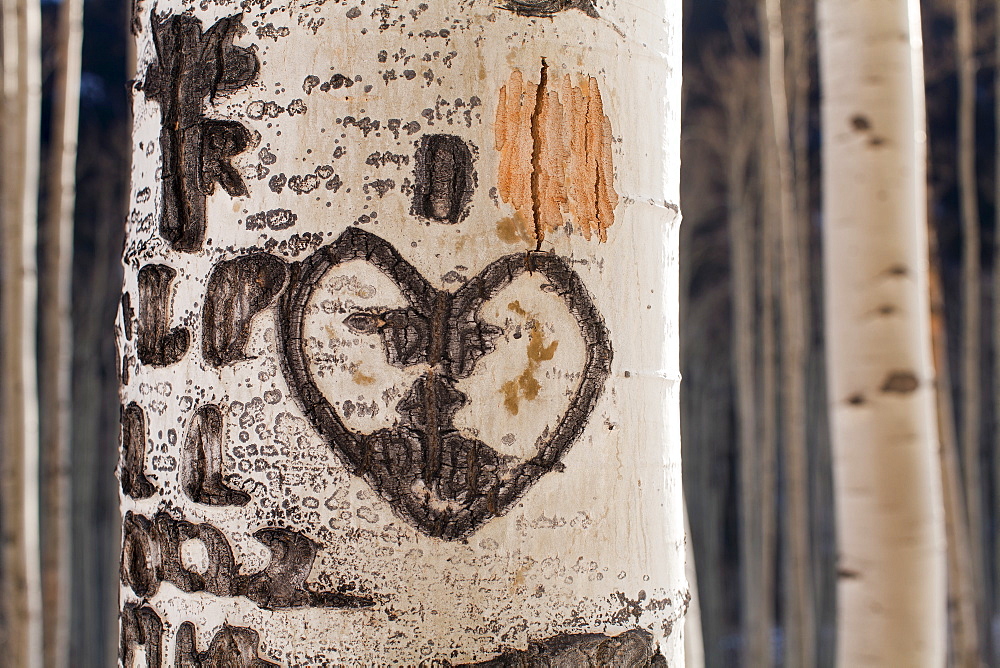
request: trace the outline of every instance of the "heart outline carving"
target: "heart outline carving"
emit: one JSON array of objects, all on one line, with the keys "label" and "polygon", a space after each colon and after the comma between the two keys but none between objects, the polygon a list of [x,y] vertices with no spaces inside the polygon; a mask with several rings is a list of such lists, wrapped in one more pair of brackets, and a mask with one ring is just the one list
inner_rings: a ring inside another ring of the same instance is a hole
[{"label": "heart outline carving", "polygon": [[[390,505],[395,513],[426,535],[446,540],[463,540],[492,518],[504,515],[540,477],[557,468],[584,429],[607,380],[613,355],[609,332],[580,277],[564,259],[552,253],[532,252],[507,255],[494,261],[454,292],[436,289],[385,240],[358,227],[350,227],[333,242],[290,266],[289,279],[279,303],[279,346],[285,377],[311,422],[352,474],[360,476]],[[493,341],[500,331],[476,318],[482,306],[524,273],[540,273],[564,302],[578,324],[585,345],[586,359],[576,390],[555,428],[539,437],[534,457],[514,464],[486,444],[460,435],[450,420],[465,403],[465,396],[453,386],[456,379],[470,376],[477,360],[494,350]],[[380,333],[390,365],[429,364],[430,370],[418,378],[396,408],[404,420],[394,428],[363,434],[349,430],[313,379],[304,348],[303,333],[306,308],[316,286],[329,269],[352,260],[362,260],[374,266],[398,287],[410,306],[380,316],[370,333]]]}]

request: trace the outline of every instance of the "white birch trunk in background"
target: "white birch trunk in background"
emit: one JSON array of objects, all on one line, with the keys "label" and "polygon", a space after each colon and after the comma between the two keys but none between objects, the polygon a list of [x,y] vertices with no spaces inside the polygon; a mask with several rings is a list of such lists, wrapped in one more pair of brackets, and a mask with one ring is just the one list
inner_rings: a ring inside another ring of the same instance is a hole
[{"label": "white birch trunk in background", "polygon": [[122,661],[125,666],[234,661],[257,665],[459,665],[496,659],[630,666],[683,665],[685,584],[678,410],[677,307],[680,3],[592,5],[590,1],[373,5],[251,0],[240,5],[162,3],[142,9],[136,85],[133,181],[118,345],[122,362]]},{"label": "white birch trunk in background", "polygon": [[39,6],[31,0],[4,0],[0,6],[2,85],[0,111],[5,123],[0,139],[0,293],[0,412],[2,423],[0,459],[0,502],[3,552],[0,556],[0,591],[3,603],[0,639],[5,663],[14,666],[38,666],[42,659],[42,612],[39,568],[38,461],[38,404],[36,362],[36,229],[38,217],[39,123],[41,108],[41,24]]},{"label": "white birch trunk in background", "polygon": [[940,276],[940,263],[935,226],[928,224],[930,322],[934,367],[936,374],[936,412],[939,436],[943,503],[945,519],[946,558],[947,567],[949,648],[954,666],[979,666],[980,657],[977,618],[975,611],[975,593],[970,545],[962,482],[958,441],[951,398],[951,375],[947,352],[948,346],[945,318],[943,289]]},{"label": "white birch trunk in background", "polygon": [[42,576],[44,620],[44,665],[50,668],[69,666],[69,618],[71,586],[70,575],[70,418],[72,355],[72,333],[70,319],[75,183],[81,66],[83,0],[61,0],[55,71],[48,207],[41,228],[45,272],[40,276],[39,310],[40,415],[46,417],[41,429],[42,449]]},{"label": "white birch trunk in background", "polygon": [[829,388],[838,530],[838,664],[844,666],[942,666],[945,656],[945,560],[943,514],[930,337],[926,224],[924,107],[919,12],[916,0],[873,3],[867,0],[824,0],[819,6],[824,142],[824,237]]},{"label": "white birch trunk in background", "polygon": [[813,589],[809,500],[809,460],[806,437],[807,289],[802,256],[805,246],[796,204],[796,189],[787,97],[784,25],[780,0],[764,0],[761,6],[766,29],[765,46],[767,93],[769,97],[777,173],[779,228],[780,281],[779,285],[781,338],[779,349],[783,467],[784,473],[782,489],[785,500],[785,541],[787,546],[783,574],[785,665],[809,668],[815,664],[815,610]]},{"label": "white birch trunk in background", "polygon": [[981,239],[976,166],[976,69],[974,11],[973,0],[957,0],[955,4],[957,69],[959,89],[958,130],[958,184],[961,208],[962,238],[961,431],[962,464],[971,574],[978,632],[986,639],[984,617],[986,609],[983,522],[983,486],[981,472],[981,420],[983,368],[982,341]]},{"label": "white birch trunk in background", "polygon": [[[761,550],[760,591],[774,592],[776,585],[778,550],[777,502],[778,434],[778,364],[776,326],[776,303],[778,277],[775,262],[780,235],[778,209],[778,191],[775,144],[772,124],[768,122],[763,129],[759,152],[759,179],[761,184],[760,215],[758,287],[760,292],[760,354],[759,445]],[[762,619],[758,628],[757,648],[762,648],[762,665],[771,665],[774,649],[772,645],[773,633],[776,625],[774,597],[762,597],[760,610],[755,613]],[[770,95],[762,89],[762,112],[768,119],[771,112]]]}]

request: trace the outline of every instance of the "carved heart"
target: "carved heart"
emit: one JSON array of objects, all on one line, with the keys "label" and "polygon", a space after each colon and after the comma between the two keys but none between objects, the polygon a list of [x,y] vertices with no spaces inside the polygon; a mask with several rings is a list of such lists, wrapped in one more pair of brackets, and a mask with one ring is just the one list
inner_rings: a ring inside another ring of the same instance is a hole
[{"label": "carved heart", "polygon": [[[285,375],[315,427],[354,474],[362,476],[399,515],[427,535],[448,540],[463,539],[493,517],[503,515],[540,477],[554,469],[584,429],[609,373],[612,354],[609,333],[579,276],[564,259],[550,253],[533,252],[508,255],[495,261],[453,293],[436,289],[389,244],[376,235],[351,227],[336,240],[291,267],[289,284],[281,299],[279,328]],[[456,380],[471,375],[478,360],[493,351],[498,329],[478,319],[481,306],[527,271],[542,274],[579,324],[586,351],[586,360],[576,389],[557,426],[537,440],[537,453],[530,459],[513,463],[481,440],[466,438],[453,425],[454,415],[468,400],[455,386]],[[401,418],[397,425],[366,434],[350,431],[315,382],[305,353],[303,332],[306,308],[315,287],[329,269],[352,260],[365,260],[398,286],[409,306],[380,313],[357,312],[344,322],[356,332],[380,335],[388,363],[400,367],[418,364],[429,366],[395,407]]]}]

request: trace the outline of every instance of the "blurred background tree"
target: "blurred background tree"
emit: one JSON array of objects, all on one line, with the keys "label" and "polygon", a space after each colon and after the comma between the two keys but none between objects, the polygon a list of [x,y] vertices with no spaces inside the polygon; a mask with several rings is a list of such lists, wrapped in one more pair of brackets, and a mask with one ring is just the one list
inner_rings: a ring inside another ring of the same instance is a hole
[{"label": "blurred background tree", "polygon": [[[751,0],[714,0],[685,4],[685,100],[682,154],[683,259],[682,348],[685,384],[682,402],[685,479],[701,602],[706,660],[708,666],[834,665],[837,557],[826,387],[821,243],[820,98],[813,3],[783,0],[778,24],[774,4]],[[998,456],[996,450],[998,387],[996,357],[1000,309],[993,309],[996,257],[996,94],[997,4],[935,0],[922,2],[929,141],[928,194],[934,324],[942,456],[951,460],[949,519],[949,663],[962,666],[999,664],[997,589]],[[797,368],[804,374],[807,525],[801,524],[795,489],[801,463],[795,440],[796,399],[791,387]],[[789,296],[782,245],[790,233],[799,235],[805,298],[799,308]],[[805,319],[805,363],[798,367],[789,323]],[[784,34],[784,68],[773,68],[776,27]],[[795,593],[797,562],[806,556],[807,585]],[[771,133],[782,122],[788,125],[780,140]],[[814,654],[794,648],[814,640]],[[781,227],[789,218],[796,221],[794,231]]]}]

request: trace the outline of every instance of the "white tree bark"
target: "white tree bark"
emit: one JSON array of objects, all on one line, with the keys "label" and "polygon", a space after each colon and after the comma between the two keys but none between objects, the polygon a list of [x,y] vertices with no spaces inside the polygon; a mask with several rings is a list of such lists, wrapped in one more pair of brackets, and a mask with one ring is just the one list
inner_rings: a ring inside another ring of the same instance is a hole
[{"label": "white tree bark", "polygon": [[680,3],[593,5],[588,1],[379,5],[262,1],[241,6],[161,4],[140,14],[132,189],[119,343],[123,367],[123,453],[122,662],[129,667],[152,655],[167,666],[252,656],[279,665],[458,665],[504,657],[605,665],[682,665],[686,593],[678,418],[677,285]]},{"label": "white tree bark", "polygon": [[38,219],[39,123],[41,105],[40,14],[38,5],[30,0],[4,0],[0,6],[2,85],[1,114],[5,125],[0,137],[0,282],[0,379],[0,414],[2,421],[0,460],[0,500],[2,536],[2,636],[0,644],[4,649],[4,661],[17,666],[41,666],[42,650],[41,588],[39,571],[38,456],[38,403],[35,347],[36,327],[36,228]]},{"label": "white tree bark", "polygon": [[819,4],[824,140],[824,228],[828,359],[839,543],[838,664],[845,666],[941,666],[945,655],[945,561],[943,516],[930,339],[927,269],[924,114],[919,9],[915,0],[873,3],[866,0],[836,1]]}]

